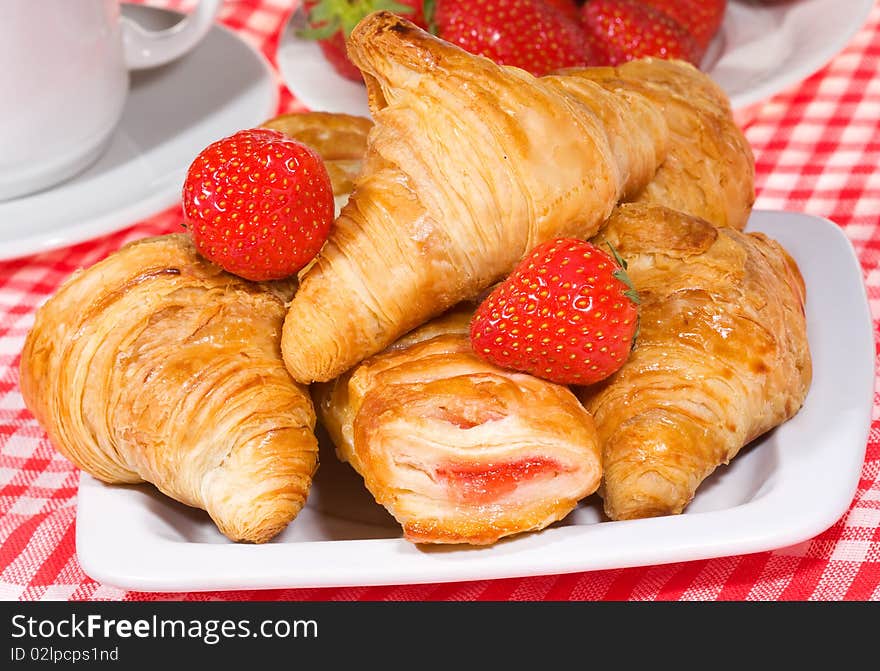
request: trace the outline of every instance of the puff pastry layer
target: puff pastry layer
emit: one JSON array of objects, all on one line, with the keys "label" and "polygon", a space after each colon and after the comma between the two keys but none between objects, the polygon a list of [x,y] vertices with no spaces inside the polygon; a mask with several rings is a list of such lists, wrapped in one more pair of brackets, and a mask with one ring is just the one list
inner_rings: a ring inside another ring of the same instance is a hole
[{"label": "puff pastry layer", "polygon": [[735,122],[728,98],[715,82],[706,76],[696,76],[690,64],[659,59],[644,59],[630,62],[616,68],[588,68],[577,71],[579,76],[587,78],[612,91],[630,91],[651,100],[662,112],[670,133],[669,149],[662,164],[648,185],[628,200],[648,204],[662,205],[703,219],[718,226],[729,226],[741,230],[745,227],[754,201],[754,159],[750,145]]},{"label": "puff pastry layer", "polygon": [[233,540],[264,542],[282,530],[303,507],[317,463],[317,442],[313,432],[315,416],[307,390],[293,383],[282,364],[279,342],[285,303],[292,293],[292,284],[257,285],[234,277],[200,258],[186,235],[171,235],[133,242],[87,270],[78,272],[38,311],[21,356],[21,389],[26,403],[60,451],[84,471],[108,483],[149,482],[174,499],[207,510],[221,531]]},{"label": "puff pastry layer", "polygon": [[760,233],[743,233],[730,228],[717,228],[704,221],[658,206],[626,205],[618,209],[592,242],[602,245],[609,241],[629,263],[628,272],[641,297],[641,325],[636,347],[623,367],[606,382],[581,389],[578,394],[595,419],[603,452],[604,481],[602,491],[606,513],[614,520],[679,513],[690,502],[699,484],[718,466],[729,462],[745,444],[793,416],[803,404],[812,377],[804,311],[805,287],[797,265],[779,244]]}]

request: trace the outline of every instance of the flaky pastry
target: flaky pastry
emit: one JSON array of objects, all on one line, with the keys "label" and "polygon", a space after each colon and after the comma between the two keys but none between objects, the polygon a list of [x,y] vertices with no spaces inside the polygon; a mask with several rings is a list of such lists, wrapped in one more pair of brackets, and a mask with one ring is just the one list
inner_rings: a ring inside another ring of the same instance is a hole
[{"label": "flaky pastry", "polygon": [[718,226],[730,226],[741,230],[745,227],[754,201],[754,158],[749,143],[735,122],[729,100],[717,84],[707,76],[695,76],[693,66],[679,61],[673,62],[661,59],[641,59],[613,68],[600,67],[577,70],[579,74],[613,91],[631,91],[651,100],[662,112],[670,133],[669,149],[662,164],[647,186],[625,200],[660,205],[701,218]]},{"label": "flaky pastry", "polygon": [[313,432],[315,417],[308,391],[292,382],[281,361],[279,341],[286,300],[292,295],[292,283],[254,284],[228,274],[197,256],[188,235],[169,235],[131,243],[99,263],[74,275],[38,310],[21,358],[21,389],[26,404],[46,430],[55,446],[80,468],[106,483],[151,483],[173,499],[206,510],[223,533],[233,540],[264,542],[282,530],[303,507],[317,464],[317,442]]},{"label": "flaky pastry", "polygon": [[704,221],[659,206],[633,205],[620,206],[592,242],[602,246],[610,242],[629,264],[628,273],[641,297],[640,330],[634,351],[622,368],[605,382],[581,389],[578,394],[595,419],[603,454],[604,481],[601,490],[607,515],[615,520],[680,513],[690,501],[699,485],[718,466],[731,460],[746,444],[794,415],[803,403],[811,382],[811,364],[804,309],[805,287],[797,265],[780,245],[761,233],[743,233],[731,228],[717,228]]}]

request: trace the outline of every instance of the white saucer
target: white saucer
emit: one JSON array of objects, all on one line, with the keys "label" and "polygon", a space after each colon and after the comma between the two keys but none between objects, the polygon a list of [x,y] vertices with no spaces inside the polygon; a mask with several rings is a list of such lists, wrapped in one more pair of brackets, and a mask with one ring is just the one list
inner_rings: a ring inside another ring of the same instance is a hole
[{"label": "white saucer", "polygon": [[299,38],[295,33],[305,25],[305,15],[300,5],[291,15],[283,31],[276,55],[276,61],[284,82],[296,98],[311,110],[350,114],[370,118],[370,114],[364,85],[340,76],[325,58],[317,42]]},{"label": "white saucer", "polygon": [[781,92],[818,71],[845,47],[866,21],[875,0],[849,0],[845,3],[835,0],[798,0],[763,4],[757,0],[731,0],[722,26],[701,65],[727,93],[735,110],[739,110]]},{"label": "white saucer", "polygon": [[[701,66],[729,96],[734,110],[742,109],[785,89],[817,71],[845,46],[866,20],[874,0],[848,0],[844,10],[838,0],[802,0],[765,4],[752,0],[731,0],[721,29],[711,45]],[[283,78],[294,95],[310,109],[369,116],[364,86],[338,75],[324,57],[316,43],[298,38],[294,32],[304,22],[303,11],[298,9],[291,17],[279,43],[277,62]]]},{"label": "white saucer", "polygon": [[[66,246],[119,230],[178,202],[186,170],[201,148],[238,130],[258,125],[277,111],[278,90],[272,70],[262,55],[230,31],[217,24],[193,52],[165,67],[132,73],[131,90],[122,118],[108,149],[87,171],[60,185],[36,194],[0,203],[0,261]],[[155,8],[124,4],[123,12],[143,25],[158,29],[177,23],[181,14]]]}]

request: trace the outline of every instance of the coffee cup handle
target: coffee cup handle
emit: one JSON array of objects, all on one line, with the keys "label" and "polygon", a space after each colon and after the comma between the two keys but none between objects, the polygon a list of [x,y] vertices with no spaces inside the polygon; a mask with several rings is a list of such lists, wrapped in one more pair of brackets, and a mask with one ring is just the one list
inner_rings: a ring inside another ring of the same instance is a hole
[{"label": "coffee cup handle", "polygon": [[128,68],[134,70],[149,68],[165,64],[178,58],[194,47],[209,31],[224,0],[201,0],[195,10],[177,24],[165,30],[157,31],[147,30],[131,19],[122,16],[122,33],[125,61]]}]

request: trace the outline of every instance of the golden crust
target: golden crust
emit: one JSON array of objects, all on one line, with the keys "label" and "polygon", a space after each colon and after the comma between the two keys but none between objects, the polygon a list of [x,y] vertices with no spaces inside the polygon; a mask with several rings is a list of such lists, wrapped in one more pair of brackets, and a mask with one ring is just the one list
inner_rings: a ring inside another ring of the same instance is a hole
[{"label": "golden crust", "polygon": [[307,391],[290,380],[280,359],[279,342],[285,303],[292,293],[292,283],[257,285],[232,276],[200,258],[186,235],[171,235],[137,241],[69,279],[37,313],[34,326],[26,339],[21,362],[21,389],[26,404],[44,427],[57,448],[83,470],[108,483],[151,482],[164,493],[188,505],[206,509],[222,532],[234,540],[264,542],[282,530],[303,506],[317,465],[317,442],[313,433],[315,416]]},{"label": "golden crust", "polygon": [[350,193],[353,187],[354,181],[361,169],[367,145],[367,137],[373,125],[370,119],[345,114],[321,112],[304,112],[279,115],[263,123],[262,127],[277,130],[313,148],[322,158],[330,176],[334,195],[338,196]]},{"label": "golden crust", "polygon": [[718,226],[728,226],[742,230],[746,225],[754,200],[754,158],[749,144],[734,120],[728,99],[721,89],[708,77],[695,76],[695,68],[686,62],[655,59],[642,59],[624,64],[616,68],[588,68],[574,71],[619,94],[625,91],[645,97],[662,110],[670,132],[669,152],[654,177],[646,187],[624,198],[629,201],[665,206],[703,219]]},{"label": "golden crust", "polygon": [[405,341],[366,361],[333,382],[312,387],[319,414],[336,446],[338,455],[362,475],[369,491],[402,525],[406,539],[419,543],[449,543],[490,544],[507,535],[540,529],[570,513],[580,499],[596,491],[601,475],[598,446],[592,419],[568,389],[537,378],[499,369],[479,359],[470,348],[468,336],[460,331],[470,313],[462,309],[409,335]]},{"label": "golden crust", "polygon": [[699,485],[717,466],[729,462],[748,442],[793,416],[802,405],[811,381],[811,363],[804,311],[805,288],[797,266],[781,246],[761,233],[745,234],[730,228],[715,228],[708,223],[662,207],[633,204],[620,207],[593,241],[599,245],[610,242],[629,263],[629,274],[641,297],[638,345],[622,368],[606,382],[579,390],[579,396],[596,421],[603,452],[605,511],[614,520],[680,513],[690,501]]},{"label": "golden crust", "polygon": [[[291,376],[302,382],[326,381],[392,344],[397,338],[461,301],[471,299],[507,273],[535,245],[556,236],[592,236],[623,194],[638,192],[653,177],[666,152],[668,132],[660,109],[643,96],[628,92],[622,96],[576,73],[567,77],[578,85],[565,85],[563,76],[536,79],[520,69],[502,67],[432,36],[393,14],[378,11],[364,19],[354,30],[347,45],[351,59],[363,72],[376,125],[370,134],[363,170],[321,253],[305,274],[287,315],[281,347]],[[693,69],[689,76],[704,77]]]}]

